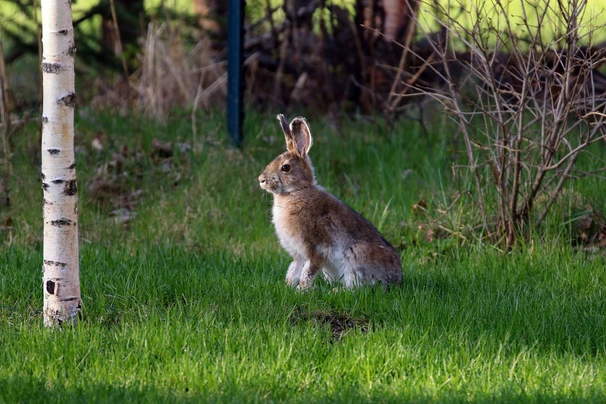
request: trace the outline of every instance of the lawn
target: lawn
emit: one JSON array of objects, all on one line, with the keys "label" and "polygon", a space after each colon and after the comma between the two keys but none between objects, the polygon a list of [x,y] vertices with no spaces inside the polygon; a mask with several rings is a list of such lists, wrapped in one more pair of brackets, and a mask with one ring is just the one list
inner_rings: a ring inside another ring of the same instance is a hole
[{"label": "lawn", "polygon": [[[366,215],[403,254],[404,284],[387,290],[372,288],[334,292],[332,286],[321,281],[309,292],[300,294],[283,283],[289,257],[281,250],[270,224],[271,196],[260,190],[256,178],[267,162],[285,148],[275,114],[250,113],[246,122],[246,141],[242,151],[228,148],[221,113],[200,115],[203,136],[193,137],[186,112],[163,127],[147,120],[81,110],[75,120],[80,198],[81,278],[84,307],[79,325],[55,332],[43,329],[41,273],[42,196],[37,165],[35,124],[20,131],[14,143],[14,176],[10,177],[11,207],[0,212],[3,225],[0,239],[0,402],[434,402],[606,402],[606,274],[603,252],[575,247],[575,215],[589,204],[598,211],[605,206],[603,187],[597,179],[572,186],[546,226],[509,253],[474,238],[472,203],[464,198],[447,211],[461,182],[451,182],[450,167],[461,149],[446,121],[437,114],[426,129],[405,119],[390,127],[364,118],[309,119],[315,139],[311,152],[320,184]],[[413,208],[423,200],[427,213]]]}]

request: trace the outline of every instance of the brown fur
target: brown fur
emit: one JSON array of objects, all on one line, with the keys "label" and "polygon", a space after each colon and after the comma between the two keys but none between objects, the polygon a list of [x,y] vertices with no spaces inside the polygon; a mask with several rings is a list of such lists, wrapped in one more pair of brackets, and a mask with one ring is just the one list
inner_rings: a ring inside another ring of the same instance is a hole
[{"label": "brown fur", "polygon": [[400,255],[369,221],[321,187],[316,184],[313,167],[308,156],[309,149],[313,143],[309,126],[303,117],[295,118],[289,126],[283,115],[278,115],[285,136],[287,151],[273,160],[259,177],[260,186],[274,195],[273,220],[277,234],[283,247],[292,255],[293,259],[287,274],[287,284],[304,288],[310,287],[318,273],[322,271],[329,280],[339,281],[350,287],[368,283],[373,284],[378,281],[385,284],[400,283],[402,278]]}]

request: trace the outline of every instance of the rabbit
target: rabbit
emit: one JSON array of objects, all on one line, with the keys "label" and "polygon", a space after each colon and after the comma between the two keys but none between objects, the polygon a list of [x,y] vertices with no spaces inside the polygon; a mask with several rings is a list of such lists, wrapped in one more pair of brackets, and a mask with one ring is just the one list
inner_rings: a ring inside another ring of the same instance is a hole
[{"label": "rabbit", "polygon": [[301,289],[311,288],[316,276],[321,272],[329,282],[339,282],[349,289],[363,285],[380,282],[385,285],[402,283],[402,267],[400,255],[368,220],[316,183],[314,170],[308,154],[313,142],[310,128],[304,117],[297,117],[289,124],[281,113],[278,118],[285,136],[287,151],[275,158],[258,178],[260,187],[273,195],[272,220],[281,245],[293,258],[286,275],[286,284]]}]

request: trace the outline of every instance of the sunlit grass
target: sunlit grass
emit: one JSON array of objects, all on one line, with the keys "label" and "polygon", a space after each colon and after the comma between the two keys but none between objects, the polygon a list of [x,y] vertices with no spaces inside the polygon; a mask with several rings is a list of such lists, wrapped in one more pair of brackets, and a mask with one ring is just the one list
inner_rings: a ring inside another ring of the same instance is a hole
[{"label": "sunlit grass", "polygon": [[[387,291],[369,289],[333,294],[323,285],[306,294],[296,293],[283,284],[284,259],[276,252],[237,260],[229,253],[197,253],[179,248],[143,248],[134,254],[114,248],[86,248],[82,254],[84,306],[83,318],[77,328],[55,333],[43,330],[35,292],[24,296],[22,291],[37,289],[37,258],[35,252],[10,249],[5,259],[22,264],[19,275],[2,282],[2,368],[0,372],[0,396],[3,401],[63,402],[88,400],[109,402],[117,399],[240,402],[286,401],[290,402],[459,401],[574,402],[601,401],[606,398],[604,297],[601,285],[606,281],[602,262],[590,262],[567,251],[544,250],[508,257],[492,252],[428,258],[413,252],[407,256],[403,287]],[[360,320],[335,337],[333,317]]]},{"label": "sunlit grass", "polygon": [[[371,219],[403,254],[404,284],[387,290],[371,288],[336,293],[321,279],[309,293],[297,293],[283,282],[289,258],[281,249],[269,221],[271,197],[259,189],[256,178],[267,162],[285,148],[275,114],[248,114],[242,151],[227,147],[222,114],[202,115],[203,135],[194,138],[187,120],[178,116],[165,127],[142,119],[81,112],[76,120],[80,201],[82,317],[77,327],[51,333],[42,326],[41,249],[41,192],[34,153],[35,127],[21,133],[15,152],[16,176],[11,183],[12,209],[2,212],[2,221],[10,217],[14,230],[11,240],[3,230],[0,264],[0,402],[324,402],[598,402],[606,400],[606,320],[605,274],[603,256],[575,250],[555,218],[549,234],[537,237],[507,253],[473,240],[462,243],[455,237],[429,241],[417,226],[425,222],[411,207],[424,198],[430,212],[444,206],[453,192],[449,168],[460,149],[451,131],[437,125],[426,134],[419,125],[405,121],[388,130],[384,124],[342,117],[340,131],[327,121],[309,117],[315,140],[311,153],[320,183]],[[90,186],[100,167],[114,160],[121,149],[126,157],[119,172],[128,188],[122,192],[144,191],[129,207],[138,215],[125,224],[110,214],[114,201],[92,196]],[[152,138],[190,144],[191,150],[173,155],[169,171],[164,160],[153,156]],[[101,130],[107,135],[104,151],[95,152],[90,142]],[[470,202],[462,200],[454,219],[464,222]]]},{"label": "sunlit grass", "polygon": [[[511,32],[523,39],[540,30],[542,40],[546,43],[558,40],[563,36],[562,32],[566,32],[565,19],[562,15],[562,10],[566,10],[571,1],[555,2],[544,0],[532,1],[526,0],[439,0],[440,13],[436,14],[436,1],[421,1],[419,16],[420,30],[419,35],[439,30],[441,26],[439,21],[446,21],[440,14],[447,12],[460,27],[454,27],[455,31],[468,30],[475,26],[486,29],[486,34],[489,41],[494,39],[496,32]],[[579,29],[577,33],[581,44],[597,45],[606,39],[606,0],[587,1],[581,14],[577,16]]]}]

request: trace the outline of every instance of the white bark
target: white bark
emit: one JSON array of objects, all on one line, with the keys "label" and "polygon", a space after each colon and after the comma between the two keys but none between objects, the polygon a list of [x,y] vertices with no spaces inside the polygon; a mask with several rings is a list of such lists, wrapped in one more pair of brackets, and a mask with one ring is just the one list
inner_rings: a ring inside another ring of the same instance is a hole
[{"label": "white bark", "polygon": [[44,324],[49,327],[60,327],[64,322],[76,322],[81,305],[78,251],[78,201],[74,149],[74,110],[75,104],[74,61],[75,47],[70,0],[42,0],[42,37],[43,47],[42,64],[43,86],[42,147],[42,186],[44,194],[44,245],[43,258]]}]

